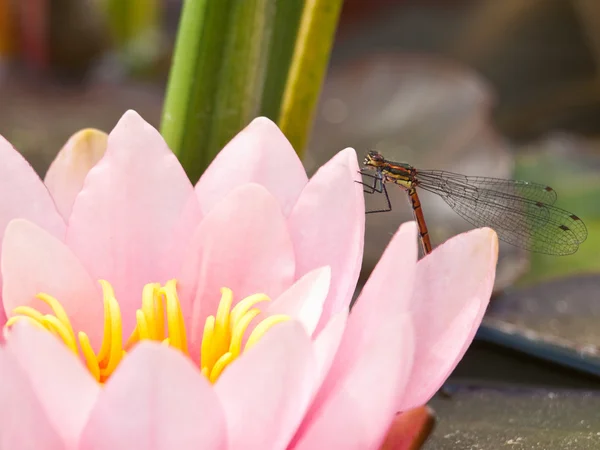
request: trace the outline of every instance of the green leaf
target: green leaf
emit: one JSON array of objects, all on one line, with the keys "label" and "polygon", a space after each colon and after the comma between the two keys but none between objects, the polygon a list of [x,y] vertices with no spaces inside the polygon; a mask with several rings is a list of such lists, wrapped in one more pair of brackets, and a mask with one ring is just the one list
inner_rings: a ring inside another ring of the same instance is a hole
[{"label": "green leaf", "polygon": [[275,122],[278,118],[285,89],[290,66],[294,52],[297,34],[305,2],[304,0],[277,0],[274,26],[270,41],[269,57],[260,114],[269,118]]},{"label": "green leaf", "polygon": [[296,150],[298,154],[302,157],[312,125],[314,112],[327,68],[343,0],[307,0],[303,12],[292,61],[289,72],[278,121],[279,126]]},{"label": "green leaf", "polygon": [[342,1],[306,0],[188,0],[184,3],[163,112],[161,131],[168,144],[178,156],[191,180],[195,182],[222,147],[257,115],[265,115],[278,122],[299,153],[304,147],[328,62]]},{"label": "green leaf", "polygon": [[177,154],[190,179],[195,182],[224,144],[245,126],[259,113],[265,77],[269,44],[275,13],[276,0],[188,0],[184,3],[162,117],[161,132],[172,150]]},{"label": "green leaf", "polygon": [[219,79],[226,37],[223,31],[228,29],[228,10],[233,0],[224,0],[217,2],[207,0],[187,1],[183,5],[179,27],[163,111],[161,133],[170,147],[179,158],[188,175],[193,182],[197,180],[205,167],[202,151],[210,135],[214,110],[215,95]]},{"label": "green leaf", "polygon": [[215,120],[213,124],[211,136],[207,149],[210,156],[214,155],[239,131],[259,114],[266,72],[271,33],[274,22],[276,0],[243,0],[234,2],[231,12],[228,37],[215,106]]}]

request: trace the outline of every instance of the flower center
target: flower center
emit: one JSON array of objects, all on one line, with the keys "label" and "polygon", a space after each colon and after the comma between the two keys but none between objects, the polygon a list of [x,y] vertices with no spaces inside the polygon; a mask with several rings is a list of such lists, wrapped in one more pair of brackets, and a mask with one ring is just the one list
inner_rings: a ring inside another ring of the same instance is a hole
[{"label": "flower center", "polygon": [[[179,350],[189,356],[185,324],[177,292],[175,280],[170,280],[163,286],[157,283],[151,283],[144,286],[142,294],[142,307],[136,311],[136,326],[130,337],[124,342],[122,331],[122,320],[119,305],[112,287],[106,280],[99,280],[103,292],[104,314],[103,338],[98,354],[93,349],[88,335],[82,331],[75,333],[68,315],[57,299],[45,293],[35,296],[50,307],[52,314],[43,314],[29,306],[16,307],[4,328],[6,334],[17,321],[27,321],[40,328],[48,331],[60,339],[74,354],[83,359],[89,371],[99,383],[103,383],[110,377],[118,365],[136,343],[143,340],[157,341]],[[251,347],[274,325],[290,319],[287,315],[272,315],[259,322],[243,344],[246,333],[252,321],[262,311],[254,305],[271,299],[264,294],[254,294],[240,301],[232,310],[233,292],[227,288],[222,288],[216,316],[209,316],[206,320],[201,344],[200,367],[203,374],[214,384],[226,367],[242,353]]]}]

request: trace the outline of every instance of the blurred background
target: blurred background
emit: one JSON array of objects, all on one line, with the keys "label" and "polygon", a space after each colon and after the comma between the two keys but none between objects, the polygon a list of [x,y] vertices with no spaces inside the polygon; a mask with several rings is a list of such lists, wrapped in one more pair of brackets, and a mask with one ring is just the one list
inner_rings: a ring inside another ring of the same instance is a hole
[{"label": "blurred background", "polygon": [[[502,380],[523,384],[598,387],[600,374],[600,305],[596,300],[599,292],[600,204],[600,1],[593,0],[346,0],[344,6],[305,161],[309,175],[343,147],[355,147],[361,159],[369,149],[378,149],[390,159],[408,162],[418,168],[447,170],[472,175],[524,179],[552,186],[558,193],[557,205],[580,216],[588,227],[589,237],[576,254],[564,257],[535,255],[502,244],[496,286],[496,294],[478,342],[457,370],[454,377]],[[0,133],[22,152],[41,176],[69,136],[81,128],[94,127],[109,132],[126,109],[134,109],[158,128],[182,0],[0,0]],[[404,192],[390,188],[393,212],[368,216],[363,280],[368,274],[399,224],[413,217]],[[421,199],[434,246],[470,227],[441,200],[424,192]],[[539,365],[491,349],[492,343],[535,358]],[[367,208],[381,206],[383,198],[369,195]],[[561,365],[574,372],[541,365],[541,361]]]}]

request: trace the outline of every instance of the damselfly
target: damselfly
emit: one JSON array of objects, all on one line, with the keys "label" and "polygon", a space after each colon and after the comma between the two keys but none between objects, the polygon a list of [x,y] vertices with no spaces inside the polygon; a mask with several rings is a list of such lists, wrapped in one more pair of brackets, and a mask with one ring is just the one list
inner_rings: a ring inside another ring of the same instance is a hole
[{"label": "damselfly", "polygon": [[[398,163],[387,160],[378,152],[370,151],[364,161],[365,168],[361,171],[362,175],[372,178],[374,183],[362,183],[367,193],[384,193],[388,208],[368,211],[372,213],[391,211],[392,207],[386,188],[386,183],[393,183],[402,187],[407,191],[418,226],[424,253],[429,254],[432,249],[431,243],[417,191],[417,187],[440,196],[458,215],[476,227],[489,227],[495,230],[500,239],[515,246],[534,252],[555,255],[568,255],[576,252],[579,246],[587,237],[587,229],[580,217],[554,206],[558,194],[550,187],[532,182],[462,175],[440,170],[424,170],[416,169],[405,163]],[[367,170],[375,171],[371,175]]]}]

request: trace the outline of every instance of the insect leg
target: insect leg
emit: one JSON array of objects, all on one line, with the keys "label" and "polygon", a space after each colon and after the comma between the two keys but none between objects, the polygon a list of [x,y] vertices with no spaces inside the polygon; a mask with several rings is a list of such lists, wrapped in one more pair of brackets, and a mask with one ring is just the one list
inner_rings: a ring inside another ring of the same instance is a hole
[{"label": "insect leg", "polygon": [[360,171],[359,173],[362,175],[373,179],[373,184],[367,183],[360,181],[354,181],[366,187],[363,192],[370,194],[376,193],[384,193],[382,178],[380,174],[375,175],[367,173]]},{"label": "insect leg", "polygon": [[385,209],[381,209],[375,210],[365,211],[365,214],[376,213],[384,212],[388,212],[392,210],[391,202],[386,188],[385,183],[384,184],[380,178],[380,191],[376,191],[376,192],[383,193],[385,196],[387,204],[387,208]]}]

